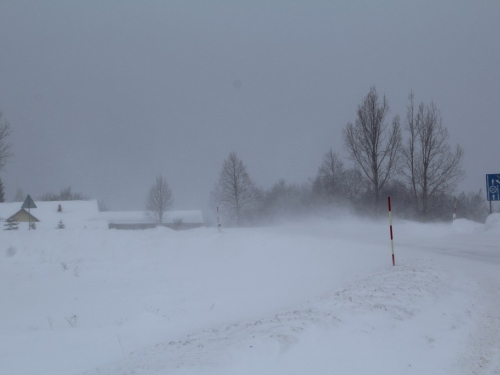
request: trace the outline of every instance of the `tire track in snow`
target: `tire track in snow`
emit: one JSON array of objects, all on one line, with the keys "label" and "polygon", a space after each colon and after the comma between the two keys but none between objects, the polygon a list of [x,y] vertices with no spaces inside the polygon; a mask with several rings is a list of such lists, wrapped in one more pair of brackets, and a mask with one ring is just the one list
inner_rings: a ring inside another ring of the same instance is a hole
[{"label": "tire track in snow", "polygon": [[[357,317],[365,317],[374,314],[381,315],[389,325],[395,326],[418,315],[423,301],[434,302],[449,292],[451,288],[447,280],[449,276],[441,269],[429,266],[427,261],[418,260],[387,269],[352,283],[341,290],[332,292],[292,309],[278,313],[275,316],[216,326],[206,330],[189,334],[179,339],[159,343],[152,347],[131,354],[120,362],[101,367],[85,372],[84,375],[107,374],[145,374],[170,371],[177,369],[215,367],[231,361],[231,352],[252,350],[256,345],[277,348],[279,353],[284,353],[298,342],[305,331],[311,327],[329,327],[335,329],[347,324],[360,333],[378,327],[367,327],[361,320],[353,325]],[[350,323],[345,323],[346,318]]]},{"label": "tire track in snow", "polygon": [[470,335],[466,351],[462,355],[457,365],[457,372],[466,375],[500,375],[500,286],[496,284],[494,280],[490,279],[486,279],[480,283],[481,287],[476,296],[474,303],[481,308],[477,313],[475,329]]}]

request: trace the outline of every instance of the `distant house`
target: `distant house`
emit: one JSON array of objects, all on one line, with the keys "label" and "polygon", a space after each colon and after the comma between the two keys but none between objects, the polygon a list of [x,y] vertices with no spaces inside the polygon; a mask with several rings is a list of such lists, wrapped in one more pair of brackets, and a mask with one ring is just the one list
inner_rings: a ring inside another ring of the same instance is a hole
[{"label": "distant house", "polygon": [[[125,229],[134,230],[154,228],[160,225],[148,218],[144,211],[116,211],[114,212],[100,212],[99,217],[107,221],[110,229]],[[177,230],[183,230],[196,228],[204,226],[204,222],[202,212],[198,210],[190,210],[188,211],[168,211],[164,214],[162,226]]]},{"label": "distant house", "polygon": [[[88,227],[99,227],[98,218],[98,207],[96,199],[87,201],[39,201],[35,202],[37,207],[29,210],[21,208],[23,202],[7,203],[0,203],[0,222],[4,221],[12,217],[19,223],[26,223],[26,229],[29,221],[37,223],[37,229],[42,228],[55,228],[61,219],[67,229],[82,229]],[[23,228],[22,224],[19,228]]]}]

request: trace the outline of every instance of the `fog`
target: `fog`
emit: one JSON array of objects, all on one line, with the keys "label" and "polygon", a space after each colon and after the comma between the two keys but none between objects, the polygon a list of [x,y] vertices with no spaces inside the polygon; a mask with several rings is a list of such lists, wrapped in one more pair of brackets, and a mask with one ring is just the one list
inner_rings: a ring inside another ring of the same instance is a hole
[{"label": "fog", "polygon": [[342,129],[356,118],[356,108],[373,85],[388,98],[392,115],[405,115],[408,93],[413,89],[416,102],[435,102],[450,133],[450,144],[460,144],[465,150],[464,167],[468,175],[456,191],[476,191],[485,186],[484,174],[500,172],[498,160],[499,119],[496,111],[500,100],[500,3],[456,1],[452,3],[384,1],[341,2],[232,1],[66,2],[1,1],[0,6],[0,110],[13,128],[9,139],[15,156],[0,174],[9,201],[19,188],[35,197],[69,186],[91,198],[102,200],[113,210],[143,209],[147,192],[158,174],[165,176],[173,190],[175,209],[204,209],[226,156],[234,150],[243,161],[256,185],[267,188],[282,178],[291,183],[301,183],[315,176],[323,155],[330,147],[339,152],[350,167],[342,142]]}]

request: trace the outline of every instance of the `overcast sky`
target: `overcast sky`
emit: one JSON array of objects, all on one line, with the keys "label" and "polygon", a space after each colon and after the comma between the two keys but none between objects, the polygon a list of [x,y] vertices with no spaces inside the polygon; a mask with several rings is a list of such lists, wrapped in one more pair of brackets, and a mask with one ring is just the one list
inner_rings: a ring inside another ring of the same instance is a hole
[{"label": "overcast sky", "polygon": [[458,190],[475,191],[485,187],[485,173],[500,173],[500,1],[217,1],[0,1],[0,110],[13,128],[10,138],[16,156],[0,173],[9,201],[19,187],[34,197],[72,185],[73,190],[105,202],[113,210],[143,209],[146,196],[157,175],[165,176],[173,189],[176,209],[204,209],[226,156],[233,150],[241,157],[255,183],[266,189],[283,177],[288,182],[303,182],[315,176],[323,154],[331,147],[346,157],[340,135],[347,122],[354,122],[356,108],[373,84],[389,101],[392,115],[405,116],[408,92],[414,90],[416,101],[435,102],[451,135],[450,144],[460,144],[465,150],[466,179]]}]

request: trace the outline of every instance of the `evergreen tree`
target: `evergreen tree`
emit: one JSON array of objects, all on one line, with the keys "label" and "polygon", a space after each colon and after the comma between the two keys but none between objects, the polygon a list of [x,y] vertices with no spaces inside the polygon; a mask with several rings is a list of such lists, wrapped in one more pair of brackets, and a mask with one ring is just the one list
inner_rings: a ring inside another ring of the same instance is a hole
[{"label": "evergreen tree", "polygon": [[62,220],[61,219],[58,223],[57,227],[55,228],[58,229],[65,229],[65,226]]},{"label": "evergreen tree", "polygon": [[7,219],[4,225],[6,228],[3,230],[18,230],[18,223],[15,219],[14,217],[9,217],[11,218]]},{"label": "evergreen tree", "polygon": [[6,202],[5,201],[4,192],[4,188],[3,183],[0,178],[0,203]]}]

